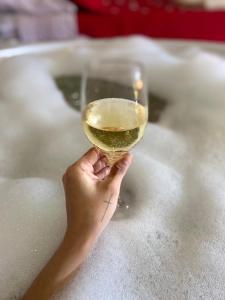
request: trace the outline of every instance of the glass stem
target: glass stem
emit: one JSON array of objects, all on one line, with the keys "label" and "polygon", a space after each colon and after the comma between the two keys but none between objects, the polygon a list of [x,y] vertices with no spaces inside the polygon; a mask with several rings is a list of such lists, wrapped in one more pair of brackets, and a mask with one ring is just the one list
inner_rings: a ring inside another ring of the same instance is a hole
[{"label": "glass stem", "polygon": [[109,166],[111,167],[124,156],[127,152],[125,151],[105,151],[95,146],[99,151],[105,155],[108,161]]}]

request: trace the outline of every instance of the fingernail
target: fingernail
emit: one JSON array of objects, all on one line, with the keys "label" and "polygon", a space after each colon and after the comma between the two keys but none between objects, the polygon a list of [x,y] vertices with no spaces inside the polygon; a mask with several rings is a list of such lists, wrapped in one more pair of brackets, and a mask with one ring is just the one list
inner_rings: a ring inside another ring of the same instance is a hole
[{"label": "fingernail", "polygon": [[97,154],[98,155],[100,155],[100,150],[97,148],[93,148]]},{"label": "fingernail", "polygon": [[129,153],[125,154],[125,156],[123,157],[123,161],[127,164],[130,163],[131,159],[132,161],[133,156]]},{"label": "fingernail", "polygon": [[104,156],[100,159],[104,162],[107,163],[108,161],[106,156]]},{"label": "fingernail", "polygon": [[127,167],[130,163],[132,158],[133,157],[129,154],[125,154],[125,155],[116,165],[117,168],[120,169]]}]

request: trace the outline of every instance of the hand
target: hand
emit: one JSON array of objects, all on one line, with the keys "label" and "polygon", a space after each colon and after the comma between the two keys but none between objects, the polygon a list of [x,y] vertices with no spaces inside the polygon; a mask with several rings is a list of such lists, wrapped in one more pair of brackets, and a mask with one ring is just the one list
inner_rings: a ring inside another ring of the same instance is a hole
[{"label": "hand", "polygon": [[131,162],[132,158],[130,154],[125,155],[111,170],[106,163],[106,158],[102,156],[96,149],[92,148],[79,160],[69,167],[63,177],[64,189],[65,187],[67,214],[67,230],[64,238],[61,244],[47,264],[34,281],[22,299],[25,300],[49,300],[62,288],[72,275],[74,275],[87,255],[91,247],[108,223],[116,209],[121,182]]},{"label": "hand", "polygon": [[102,156],[100,152],[94,148],[91,148],[87,153],[71,166],[67,170],[63,177],[64,189],[65,189],[67,213],[67,234],[71,237],[78,238],[78,236],[85,238],[91,238],[94,242],[107,225],[114,213],[116,208],[122,180],[130,165],[133,157],[129,154],[127,154],[110,169],[107,163],[106,157]]}]

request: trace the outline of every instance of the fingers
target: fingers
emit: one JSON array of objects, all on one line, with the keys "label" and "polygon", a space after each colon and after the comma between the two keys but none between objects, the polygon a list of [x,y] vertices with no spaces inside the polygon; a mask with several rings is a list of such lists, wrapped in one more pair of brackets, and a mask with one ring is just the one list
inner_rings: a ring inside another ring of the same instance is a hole
[{"label": "fingers", "polygon": [[100,179],[98,180],[102,180],[105,179],[108,175],[110,171],[110,167],[108,166],[106,166],[99,171],[100,172],[95,173],[95,175]]},{"label": "fingers", "polygon": [[132,160],[132,155],[128,153],[119,161],[112,167],[109,177],[109,181],[112,183],[118,185],[119,187],[121,183],[123,178],[125,175],[128,169],[131,164]]},{"label": "fingers", "polygon": [[94,167],[94,174],[97,174],[99,171],[107,166],[107,158],[104,156],[103,156],[94,164],[93,169]]},{"label": "fingers", "polygon": [[87,161],[92,165],[93,165],[98,161],[101,156],[100,151],[99,152],[96,148],[92,148],[90,149],[82,156],[80,160],[83,161]]}]

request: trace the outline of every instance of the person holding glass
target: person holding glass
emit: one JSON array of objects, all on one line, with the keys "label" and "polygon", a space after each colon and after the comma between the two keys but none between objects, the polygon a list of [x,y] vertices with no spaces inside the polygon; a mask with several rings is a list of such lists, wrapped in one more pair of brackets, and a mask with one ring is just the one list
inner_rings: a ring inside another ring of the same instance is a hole
[{"label": "person holding glass", "polygon": [[63,177],[67,212],[67,229],[63,241],[53,256],[35,280],[23,298],[23,300],[48,300],[74,275],[109,222],[118,206],[119,211],[122,207],[129,208],[129,203],[122,199],[118,202],[121,183],[132,161],[132,155],[127,152],[136,145],[143,136],[148,119],[148,101],[146,87],[141,66],[137,63],[124,61],[109,61],[93,62],[88,65],[83,79],[81,103],[83,128],[88,139],[94,146],[76,162],[68,168]]},{"label": "person holding glass", "polygon": [[85,259],[95,243],[111,219],[116,209],[121,183],[132,161],[132,156],[127,154],[111,168],[106,163],[106,158],[96,149],[92,148],[76,162],[68,168],[63,177],[63,181],[65,192],[67,215],[67,229],[63,241],[53,256],[41,272],[34,281],[22,299],[25,300],[47,300],[57,293],[76,272]]}]

